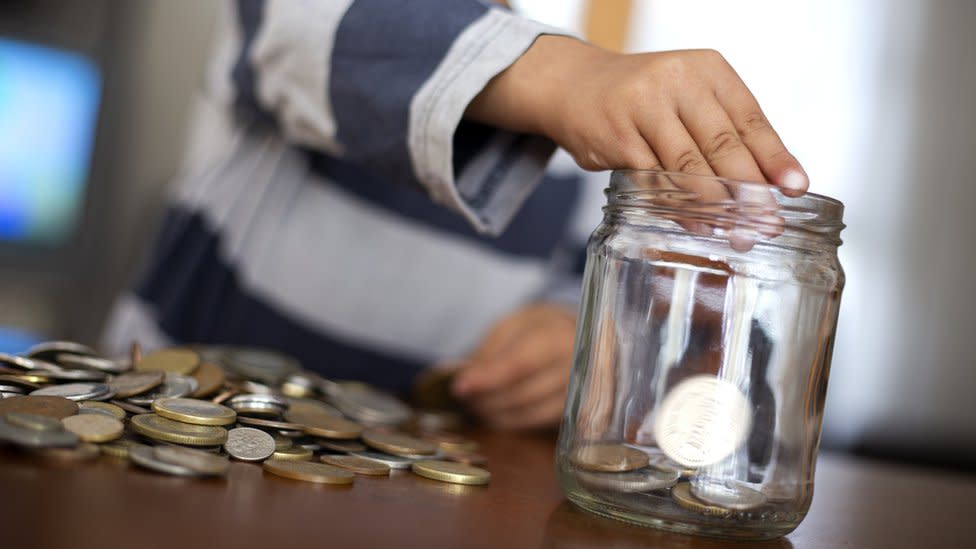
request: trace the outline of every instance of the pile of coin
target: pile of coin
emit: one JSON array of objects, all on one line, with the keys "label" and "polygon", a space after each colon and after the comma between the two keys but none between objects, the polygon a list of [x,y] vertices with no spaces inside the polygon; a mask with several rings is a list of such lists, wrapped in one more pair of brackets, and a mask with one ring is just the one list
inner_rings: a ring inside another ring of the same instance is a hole
[{"label": "pile of coin", "polygon": [[579,444],[570,455],[569,459],[576,481],[586,489],[619,499],[619,496],[636,495],[658,496],[669,499],[685,509],[700,514],[718,517],[731,517],[738,511],[747,511],[764,505],[768,498],[762,493],[747,486],[743,483],[727,480],[720,481],[703,476],[700,470],[679,464],[657,449],[612,442],[592,442]]},{"label": "pile of coin", "polygon": [[125,359],[109,359],[76,342],[54,341],[38,345],[21,355],[0,354],[0,442],[27,450],[37,457],[80,462],[105,455],[126,459],[143,468],[170,475],[202,477],[227,475],[232,460],[262,464],[266,473],[297,480],[329,484],[351,484],[356,475],[389,476],[393,469],[409,470],[422,477],[445,482],[478,485],[488,483],[490,476],[475,443],[445,429],[461,424],[456,414],[415,410],[393,396],[363,383],[333,381],[301,368],[295,359],[271,350],[235,347],[187,347],[162,349],[143,356],[137,343]]}]

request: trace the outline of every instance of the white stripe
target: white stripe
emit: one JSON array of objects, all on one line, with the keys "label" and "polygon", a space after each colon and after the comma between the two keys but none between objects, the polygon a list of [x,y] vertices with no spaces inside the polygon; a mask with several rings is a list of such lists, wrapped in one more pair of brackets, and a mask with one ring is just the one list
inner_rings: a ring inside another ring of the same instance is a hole
[{"label": "white stripe", "polygon": [[464,238],[444,233],[370,205],[328,183],[308,179],[303,157],[275,139],[260,142],[245,140],[236,156],[194,189],[179,196],[185,207],[203,211],[207,223],[220,231],[222,260],[236,266],[245,290],[264,300],[285,315],[354,344],[422,361],[432,361],[464,355],[478,342],[492,323],[536,295],[546,282],[546,264],[540,260],[508,257]]},{"label": "white stripe", "polygon": [[336,31],[352,0],[335,0],[311,2],[299,2],[292,0],[268,0],[260,29],[252,47],[250,58],[256,77],[257,93],[262,106],[274,113],[285,136],[292,142],[322,149],[334,155],[342,155],[342,149],[336,138],[336,122],[329,98],[332,53]]},{"label": "white stripe", "polygon": [[127,293],[120,296],[116,301],[105,327],[102,344],[103,351],[110,356],[127,356],[130,346],[134,341],[138,341],[144,352],[171,346],[172,342],[160,329],[156,323],[155,316],[150,307],[136,296]]},{"label": "white stripe", "polygon": [[[500,195],[489,211],[475,212],[460,196],[454,182],[453,139],[457,127],[468,105],[492,78],[514,63],[531,45],[539,34],[567,34],[563,31],[511,15],[501,10],[491,9],[460,34],[432,75],[416,93],[410,107],[408,146],[415,173],[436,201],[461,213],[480,231],[498,235],[533,189],[531,182],[540,179],[553,146],[543,149],[540,145],[541,137],[529,145],[497,191]],[[500,154],[497,143],[482,153],[489,158],[498,158]]]}]

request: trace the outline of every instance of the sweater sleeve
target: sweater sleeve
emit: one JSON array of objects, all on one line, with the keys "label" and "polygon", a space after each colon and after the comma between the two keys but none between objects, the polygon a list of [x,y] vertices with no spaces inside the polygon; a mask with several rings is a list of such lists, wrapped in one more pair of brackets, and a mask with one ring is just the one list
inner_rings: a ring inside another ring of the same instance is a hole
[{"label": "sweater sleeve", "polygon": [[270,123],[287,141],[357,164],[392,183],[418,187],[436,202],[461,213],[478,231],[499,235],[538,182],[556,146],[545,137],[513,133],[461,120],[465,109],[490,80],[515,62],[540,35],[565,33],[476,0],[240,0],[236,4],[241,47],[232,74],[237,106]]}]

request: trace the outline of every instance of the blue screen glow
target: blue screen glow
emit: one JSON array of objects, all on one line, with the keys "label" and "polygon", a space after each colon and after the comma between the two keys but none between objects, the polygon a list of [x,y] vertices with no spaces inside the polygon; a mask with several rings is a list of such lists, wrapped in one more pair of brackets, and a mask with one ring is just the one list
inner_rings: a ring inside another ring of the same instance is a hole
[{"label": "blue screen glow", "polygon": [[101,86],[98,71],[91,61],[77,54],[0,38],[0,241],[17,241],[34,244],[56,245],[68,238],[75,229],[81,209],[90,162]]}]

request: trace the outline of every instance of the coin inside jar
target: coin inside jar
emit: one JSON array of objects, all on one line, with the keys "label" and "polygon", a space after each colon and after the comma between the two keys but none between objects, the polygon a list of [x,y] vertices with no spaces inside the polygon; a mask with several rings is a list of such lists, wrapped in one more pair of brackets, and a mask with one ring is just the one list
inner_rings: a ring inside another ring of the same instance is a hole
[{"label": "coin inside jar", "polygon": [[718,506],[709,504],[700,500],[691,493],[689,482],[681,482],[671,488],[671,496],[680,506],[692,511],[711,516],[724,517],[732,516],[732,510]]},{"label": "coin inside jar", "polygon": [[649,459],[647,454],[639,450],[621,444],[611,443],[595,443],[581,446],[574,451],[570,458],[573,464],[582,469],[600,472],[621,472],[639,469],[648,465]]},{"label": "coin inside jar", "polygon": [[224,445],[225,450],[234,458],[245,461],[261,461],[270,457],[276,452],[276,443],[271,435],[258,429],[247,427],[240,427],[229,430],[227,440]]},{"label": "coin inside jar", "polygon": [[749,510],[765,504],[767,499],[763,493],[749,487],[740,482],[729,480],[693,479],[691,483],[691,494],[703,502],[734,510]]},{"label": "coin inside jar", "polygon": [[158,399],[152,403],[152,410],[161,416],[181,422],[202,425],[227,425],[233,423],[237,417],[236,412],[225,406],[207,401],[188,398],[177,397]]},{"label": "coin inside jar", "polygon": [[676,472],[666,472],[651,468],[643,468],[632,471],[608,473],[604,472],[578,471],[577,478],[581,484],[593,489],[602,489],[625,493],[640,492],[646,492],[670,487],[677,483],[681,475]]}]

